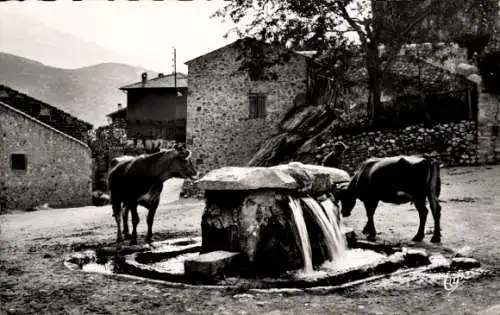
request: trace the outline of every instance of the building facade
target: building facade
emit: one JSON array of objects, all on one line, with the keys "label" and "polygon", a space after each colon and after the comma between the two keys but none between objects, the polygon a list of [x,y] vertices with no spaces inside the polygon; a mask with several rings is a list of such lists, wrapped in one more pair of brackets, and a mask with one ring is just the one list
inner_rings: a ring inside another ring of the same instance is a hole
[{"label": "building facade", "polygon": [[[127,105],[125,114],[127,137],[130,139],[145,140],[155,140],[159,139],[166,140],[174,140],[185,141],[186,134],[187,94],[187,78],[185,74],[180,73],[167,75],[159,74],[157,78],[148,79],[146,73],[142,73],[141,83],[139,82],[119,88],[127,93]],[[108,117],[117,118],[120,108],[117,112],[109,114]]]},{"label": "building facade", "polygon": [[266,71],[267,77],[261,78],[255,76],[251,69],[244,69],[245,59],[241,57],[249,51],[243,39],[187,62],[189,69],[189,91],[187,101],[187,145],[192,149],[194,158],[201,172],[224,166],[241,166],[247,164],[263,142],[277,131],[279,122],[307,90],[307,76],[308,58],[297,53],[292,53],[280,47],[276,47],[261,43],[260,50],[265,59],[259,64],[281,58],[285,60],[269,66]]},{"label": "building facade", "polygon": [[47,203],[51,207],[73,207],[91,205],[92,174],[91,167],[92,160],[91,151],[85,143],[42,122],[17,109],[10,105],[0,101],[0,200],[1,206],[10,209],[26,209]]}]

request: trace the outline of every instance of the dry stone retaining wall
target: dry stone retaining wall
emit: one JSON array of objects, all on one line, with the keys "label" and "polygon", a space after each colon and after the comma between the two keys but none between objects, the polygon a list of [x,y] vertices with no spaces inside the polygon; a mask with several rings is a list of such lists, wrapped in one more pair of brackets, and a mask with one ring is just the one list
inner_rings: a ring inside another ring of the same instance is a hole
[{"label": "dry stone retaining wall", "polygon": [[333,150],[333,144],[338,141],[342,141],[349,146],[345,154],[341,168],[352,174],[360,163],[366,159],[372,157],[419,154],[437,152],[441,163],[445,166],[475,165],[479,163],[477,151],[477,123],[469,121],[462,121],[458,123],[439,124],[427,129],[422,125],[409,126],[403,129],[368,132],[352,135],[342,135],[334,136],[310,150],[309,155],[312,163],[319,164],[324,157]]}]

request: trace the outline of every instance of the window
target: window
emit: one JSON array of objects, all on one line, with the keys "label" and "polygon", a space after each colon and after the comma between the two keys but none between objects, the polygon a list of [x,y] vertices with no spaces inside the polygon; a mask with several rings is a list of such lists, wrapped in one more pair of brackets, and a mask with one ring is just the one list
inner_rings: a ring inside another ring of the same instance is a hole
[{"label": "window", "polygon": [[261,118],[266,117],[266,98],[267,98],[265,94],[256,93],[252,93],[250,94],[249,95],[249,118]]},{"label": "window", "polygon": [[26,155],[24,154],[12,154],[11,157],[11,169],[16,170],[26,170],[27,168],[27,162]]},{"label": "window", "polygon": [[499,132],[500,126],[498,125],[493,125],[491,129],[492,135],[492,136],[497,137],[499,136]]}]

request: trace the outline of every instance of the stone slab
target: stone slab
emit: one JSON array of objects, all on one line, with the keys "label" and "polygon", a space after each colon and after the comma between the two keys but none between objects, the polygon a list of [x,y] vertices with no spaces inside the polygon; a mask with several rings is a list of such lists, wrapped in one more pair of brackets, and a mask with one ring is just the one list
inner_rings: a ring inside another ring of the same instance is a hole
[{"label": "stone slab", "polygon": [[463,257],[456,257],[451,260],[451,268],[454,269],[470,269],[478,267],[480,267],[480,262],[473,258]]},{"label": "stone slab", "polygon": [[224,167],[212,171],[196,182],[199,189],[206,190],[250,190],[271,188],[280,189],[288,189],[293,190],[298,188],[297,182],[289,175],[279,170],[274,170],[264,167]]},{"label": "stone slab", "polygon": [[216,281],[222,278],[226,275],[232,274],[235,269],[239,255],[240,253],[223,251],[214,251],[208,253],[202,254],[195,258],[186,260],[184,263],[185,276],[193,280],[198,280],[208,282]]},{"label": "stone slab", "polygon": [[225,167],[213,170],[197,181],[198,188],[205,190],[244,190],[267,189],[303,190],[307,192],[322,192],[330,190],[337,183],[346,182],[351,179],[348,173],[339,169],[314,165],[303,164],[298,162],[269,167]]}]

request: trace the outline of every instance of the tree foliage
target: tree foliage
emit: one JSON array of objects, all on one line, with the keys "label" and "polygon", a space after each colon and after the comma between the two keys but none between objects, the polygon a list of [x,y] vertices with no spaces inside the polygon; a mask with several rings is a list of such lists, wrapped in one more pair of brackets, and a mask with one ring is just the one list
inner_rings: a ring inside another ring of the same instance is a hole
[{"label": "tree foliage", "polygon": [[[276,43],[295,49],[310,49],[318,51],[316,57],[321,56],[335,70],[337,74],[348,71],[353,58],[352,51],[356,51],[361,56],[368,75],[368,87],[370,91],[368,111],[371,118],[375,117],[381,102],[381,84],[402,46],[415,36],[415,31],[422,27],[424,21],[431,24],[435,20],[449,19],[467,8],[477,7],[475,12],[483,12],[486,8],[485,3],[492,0],[455,0],[451,1],[435,0],[392,1],[368,0],[317,0],[313,1],[299,0],[233,0],[213,15],[224,20],[229,19],[239,27],[234,30],[239,37],[253,37],[271,43]],[[385,54],[379,54],[379,47],[383,43]],[[484,13],[475,19],[484,20]],[[438,15],[442,18],[433,18]]]},{"label": "tree foliage", "polygon": [[91,132],[88,143],[94,157],[100,154],[107,154],[112,147],[123,146],[127,139],[126,133],[124,129],[115,127],[110,125],[100,127],[95,130],[92,130],[92,134]]}]

